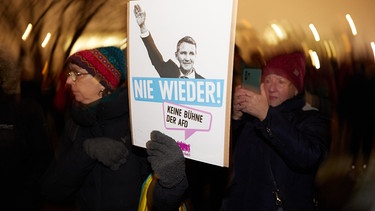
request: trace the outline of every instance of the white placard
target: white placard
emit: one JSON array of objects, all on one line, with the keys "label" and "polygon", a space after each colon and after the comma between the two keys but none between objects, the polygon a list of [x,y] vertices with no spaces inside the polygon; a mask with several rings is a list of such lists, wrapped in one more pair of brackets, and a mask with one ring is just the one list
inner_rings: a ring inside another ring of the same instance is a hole
[{"label": "white placard", "polygon": [[[174,138],[181,148],[186,158],[192,159],[220,166],[229,166],[230,119],[235,25],[237,6],[237,0],[191,0],[187,1],[179,0],[139,0],[128,2],[128,44],[127,50],[128,80],[131,115],[131,121],[133,144],[144,148],[152,130],[158,130]],[[197,51],[194,68],[205,79],[186,79],[161,77],[151,62],[147,49],[140,35],[140,29],[135,18],[134,5],[139,5],[146,14],[146,25],[160,54],[165,62],[169,60],[179,66],[175,55],[177,43],[183,36],[191,36],[196,42]]]}]

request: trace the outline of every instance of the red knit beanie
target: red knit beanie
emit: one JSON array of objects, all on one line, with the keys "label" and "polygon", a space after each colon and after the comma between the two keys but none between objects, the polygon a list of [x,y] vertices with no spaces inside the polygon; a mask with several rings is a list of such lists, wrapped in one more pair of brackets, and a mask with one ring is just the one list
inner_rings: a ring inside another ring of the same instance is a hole
[{"label": "red knit beanie", "polygon": [[120,81],[125,79],[125,56],[123,52],[120,48],[114,47],[102,47],[93,49],[80,51],[73,54],[68,58],[66,62],[70,62],[76,64],[82,68],[86,70],[93,76],[99,79],[100,83],[108,90],[112,91],[116,89],[119,85]]},{"label": "red knit beanie", "polygon": [[263,69],[262,76],[262,82],[266,76],[270,74],[275,74],[283,77],[289,80],[297,89],[300,94],[304,89],[304,79],[306,71],[305,62],[305,57],[304,53],[300,52],[293,52],[295,53],[281,55],[271,58]]}]

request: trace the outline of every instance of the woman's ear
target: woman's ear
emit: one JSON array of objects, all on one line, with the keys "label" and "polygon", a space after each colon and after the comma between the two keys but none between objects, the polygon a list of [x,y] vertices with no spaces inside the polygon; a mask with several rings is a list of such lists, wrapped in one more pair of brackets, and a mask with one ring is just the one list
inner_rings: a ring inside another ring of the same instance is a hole
[{"label": "woman's ear", "polygon": [[105,90],[105,87],[103,86],[101,86],[99,91],[98,94],[99,97],[103,97],[103,94]]}]

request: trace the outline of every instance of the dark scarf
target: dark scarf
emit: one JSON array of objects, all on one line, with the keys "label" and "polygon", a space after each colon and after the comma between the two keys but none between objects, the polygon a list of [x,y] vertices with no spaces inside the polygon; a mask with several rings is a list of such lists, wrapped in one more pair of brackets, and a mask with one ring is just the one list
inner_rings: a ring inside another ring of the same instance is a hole
[{"label": "dark scarf", "polygon": [[79,125],[83,127],[91,127],[93,131],[91,131],[97,135],[102,135],[100,131],[101,131],[99,126],[102,121],[118,117],[124,115],[128,110],[128,100],[127,89],[122,87],[118,89],[114,92],[107,96],[102,98],[101,99],[90,104],[85,105],[77,102],[73,102],[71,114],[73,121]]}]

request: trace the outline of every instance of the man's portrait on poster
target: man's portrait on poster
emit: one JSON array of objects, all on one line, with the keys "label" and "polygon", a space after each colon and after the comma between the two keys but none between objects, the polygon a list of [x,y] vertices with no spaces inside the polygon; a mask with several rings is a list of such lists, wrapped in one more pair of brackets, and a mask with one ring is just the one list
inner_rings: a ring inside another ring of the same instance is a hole
[{"label": "man's portrait on poster", "polygon": [[160,77],[165,78],[175,78],[198,79],[204,79],[204,77],[196,72],[194,65],[195,60],[197,55],[197,45],[194,39],[190,36],[184,36],[177,42],[175,55],[177,62],[178,60],[179,65],[170,59],[166,61],[164,61],[163,57],[157,47],[149,30],[146,25],[146,13],[139,4],[136,4],[133,11],[138,25],[140,29],[140,36],[146,48],[149,57],[152,64],[158,73]]}]

